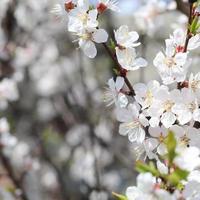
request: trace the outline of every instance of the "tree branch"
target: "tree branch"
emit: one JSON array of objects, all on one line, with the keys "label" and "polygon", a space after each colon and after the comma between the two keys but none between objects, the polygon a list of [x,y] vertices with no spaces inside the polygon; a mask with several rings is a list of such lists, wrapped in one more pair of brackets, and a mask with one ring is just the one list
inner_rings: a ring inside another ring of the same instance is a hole
[{"label": "tree branch", "polygon": [[123,69],[119,63],[118,63],[117,59],[110,49],[105,42],[104,44],[103,42],[103,45],[109,55],[113,61],[116,65],[117,70],[120,72],[122,77],[123,77],[126,84],[130,91],[129,94],[130,96],[134,96],[135,94],[135,92],[130,82],[124,73],[121,73],[123,70]]},{"label": "tree branch", "polygon": [[0,149],[0,158],[2,163],[4,167],[7,171],[9,177],[12,181],[14,184],[16,188],[16,189],[20,189],[21,191],[21,198],[24,200],[28,200],[28,198],[24,189],[23,185],[20,180],[18,180],[15,176],[14,172],[10,163],[8,159],[4,155],[2,151],[2,149]]},{"label": "tree branch", "polygon": [[178,10],[184,14],[188,16],[189,16],[190,13],[189,4],[184,2],[181,0],[175,0],[177,4],[177,10]]}]

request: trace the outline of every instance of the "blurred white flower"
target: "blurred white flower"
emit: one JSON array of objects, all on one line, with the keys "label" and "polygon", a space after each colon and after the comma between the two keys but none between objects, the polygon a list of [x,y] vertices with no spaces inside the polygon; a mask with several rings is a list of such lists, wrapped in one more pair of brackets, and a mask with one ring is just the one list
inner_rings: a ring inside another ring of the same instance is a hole
[{"label": "blurred white flower", "polygon": [[200,130],[190,126],[183,126],[173,125],[170,129],[174,134],[177,140],[178,144],[178,145],[186,147],[190,146],[194,146],[198,148],[200,148]]},{"label": "blurred white flower", "polygon": [[53,189],[57,187],[57,179],[56,175],[53,171],[49,170],[47,171],[42,174],[41,181],[42,185],[48,189],[51,189],[49,188]]},{"label": "blurred white flower", "polygon": [[198,167],[200,167],[200,149],[199,149],[196,147],[187,147],[189,148],[183,147],[177,147],[176,151],[178,155],[175,159],[174,162],[174,163],[182,169],[186,170],[191,171],[197,168]]},{"label": "blurred white flower", "polygon": [[63,16],[63,9],[61,5],[62,4],[55,4],[51,11],[50,12],[55,15],[55,16],[59,18]]},{"label": "blurred white flower", "polygon": [[196,181],[189,181],[185,186],[184,190],[183,191],[183,197],[187,199],[188,200],[196,200],[200,199],[200,183]]},{"label": "blurred white flower", "polygon": [[108,194],[106,192],[100,191],[94,191],[96,190],[93,191],[90,193],[89,200],[108,200]]},{"label": "blurred white flower", "polygon": [[11,79],[6,78],[4,79],[0,82],[0,109],[6,109],[8,105],[8,101],[15,101],[17,100],[19,96],[16,82]]},{"label": "blurred white flower", "polygon": [[1,118],[0,121],[0,133],[5,133],[10,131],[10,127],[8,122],[6,118],[4,117],[5,118]]},{"label": "blurred white flower", "polygon": [[26,167],[27,160],[30,164],[29,158],[29,155],[30,149],[29,145],[23,142],[18,142],[12,150],[12,152],[10,152],[10,156],[9,156],[11,160],[11,162],[15,168],[16,170],[23,171]]},{"label": "blurred white flower", "polygon": [[126,191],[126,196],[128,200],[145,200],[143,199],[152,200],[174,200],[176,199],[175,196],[171,195],[170,193],[163,189],[160,189],[159,185],[160,184],[156,182],[156,178],[152,176],[153,175],[149,173],[145,173],[143,174],[139,174],[137,178],[137,188],[136,186],[128,187]]},{"label": "blurred white flower", "polygon": [[161,174],[166,174],[164,175],[168,174],[168,168],[165,164],[158,160],[156,164],[157,164],[157,167],[159,171]]},{"label": "blurred white flower", "polygon": [[82,180],[89,184],[90,186],[94,186],[96,182],[95,171],[95,158],[93,153],[94,152],[85,150],[81,147],[78,148],[77,147],[74,153],[74,157],[72,162],[70,171],[71,175],[75,180],[79,180],[80,181]]}]

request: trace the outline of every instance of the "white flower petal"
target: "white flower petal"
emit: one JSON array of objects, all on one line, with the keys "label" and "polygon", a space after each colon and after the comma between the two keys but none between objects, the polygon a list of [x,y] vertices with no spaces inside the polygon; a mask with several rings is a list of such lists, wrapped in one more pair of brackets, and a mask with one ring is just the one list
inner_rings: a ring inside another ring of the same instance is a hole
[{"label": "white flower petal", "polygon": [[124,78],[119,76],[116,78],[116,90],[119,92],[122,88],[124,85]]},{"label": "white flower petal", "polygon": [[135,59],[134,64],[133,62],[133,66],[140,67],[138,68],[142,67],[146,67],[148,64],[148,63],[145,59],[140,57],[140,58]]},{"label": "white flower petal", "polygon": [[107,41],[108,37],[108,36],[107,32],[103,29],[96,29],[98,30],[94,32],[92,36],[93,36],[93,40],[97,43],[105,43]]},{"label": "white flower petal", "polygon": [[94,58],[97,54],[97,51],[95,45],[92,41],[88,41],[84,43],[81,44],[83,45],[80,46],[84,53],[84,54],[90,58]]},{"label": "white flower petal", "polygon": [[169,112],[167,112],[163,114],[161,118],[161,121],[163,125],[167,128],[171,127],[175,122],[176,121],[176,117],[173,113]]},{"label": "white flower petal", "polygon": [[117,106],[118,105],[120,106],[118,107],[125,108],[128,104],[128,100],[126,96],[127,95],[125,95],[121,93],[119,93],[118,98]]}]

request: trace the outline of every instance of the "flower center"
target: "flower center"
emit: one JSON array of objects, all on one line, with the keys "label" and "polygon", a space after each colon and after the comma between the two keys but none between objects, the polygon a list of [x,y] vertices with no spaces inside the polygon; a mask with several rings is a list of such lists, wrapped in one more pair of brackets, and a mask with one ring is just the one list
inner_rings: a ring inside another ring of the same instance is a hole
[{"label": "flower center", "polygon": [[161,133],[158,139],[160,143],[163,143],[165,138],[162,134],[163,133]]},{"label": "flower center", "polygon": [[171,111],[172,106],[173,108],[174,103],[172,101],[168,100],[164,103],[164,110],[168,112],[169,111]]},{"label": "flower center", "polygon": [[191,89],[195,92],[198,88],[200,84],[200,83],[199,79],[198,81],[192,81],[191,84]]},{"label": "flower center", "polygon": [[176,66],[176,61],[175,63],[174,58],[165,58],[164,63],[170,68],[174,66],[175,64]]},{"label": "flower center", "polygon": [[84,24],[86,24],[88,19],[88,14],[86,13],[82,13],[78,15],[79,20]]},{"label": "flower center", "polygon": [[197,107],[195,102],[193,102],[188,105],[188,109],[193,112],[196,108]]},{"label": "flower center", "polygon": [[104,3],[100,3],[97,5],[97,9],[100,14],[104,12],[107,8],[107,7]]},{"label": "flower center", "polygon": [[149,89],[146,94],[146,103],[149,105],[151,105],[153,100],[153,95],[151,91]]},{"label": "flower center", "polygon": [[180,138],[181,143],[186,146],[189,145],[190,140],[186,135],[186,134]]},{"label": "flower center", "polygon": [[92,38],[92,33],[87,32],[80,35],[80,37],[81,39],[86,40],[91,40]]}]

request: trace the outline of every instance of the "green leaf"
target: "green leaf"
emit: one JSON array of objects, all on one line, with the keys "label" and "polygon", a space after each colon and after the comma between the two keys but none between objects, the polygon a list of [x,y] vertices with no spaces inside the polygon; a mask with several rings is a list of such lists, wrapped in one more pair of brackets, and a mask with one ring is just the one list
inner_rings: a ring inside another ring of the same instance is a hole
[{"label": "green leaf", "polygon": [[119,71],[117,69],[113,68],[113,71],[117,76],[120,75]]},{"label": "green leaf", "polygon": [[193,20],[191,25],[190,26],[190,32],[194,34],[196,34],[196,32],[198,29],[198,16],[196,16]]},{"label": "green leaf", "polygon": [[136,170],[141,173],[145,173],[149,172],[150,173],[154,176],[158,177],[160,173],[159,172],[156,168],[153,162],[151,162],[148,164],[146,164],[140,161],[139,160],[136,164]]},{"label": "green leaf", "polygon": [[167,148],[167,153],[168,151],[167,156],[167,158],[169,162],[170,166],[172,164],[174,159],[176,156],[177,155],[175,151],[177,144],[177,142],[173,133],[173,132],[170,131],[168,134],[168,135],[165,140],[166,141],[164,141]]},{"label": "green leaf", "polygon": [[118,200],[128,200],[126,196],[112,192],[112,195]]},{"label": "green leaf", "polygon": [[167,179],[171,184],[175,186],[179,186],[181,181],[184,180],[186,180],[189,174],[189,172],[185,170],[179,169],[181,168],[176,168],[175,171],[168,176]]},{"label": "green leaf", "polygon": [[115,43],[111,37],[110,41],[109,46],[114,52],[116,45],[115,47]]}]

